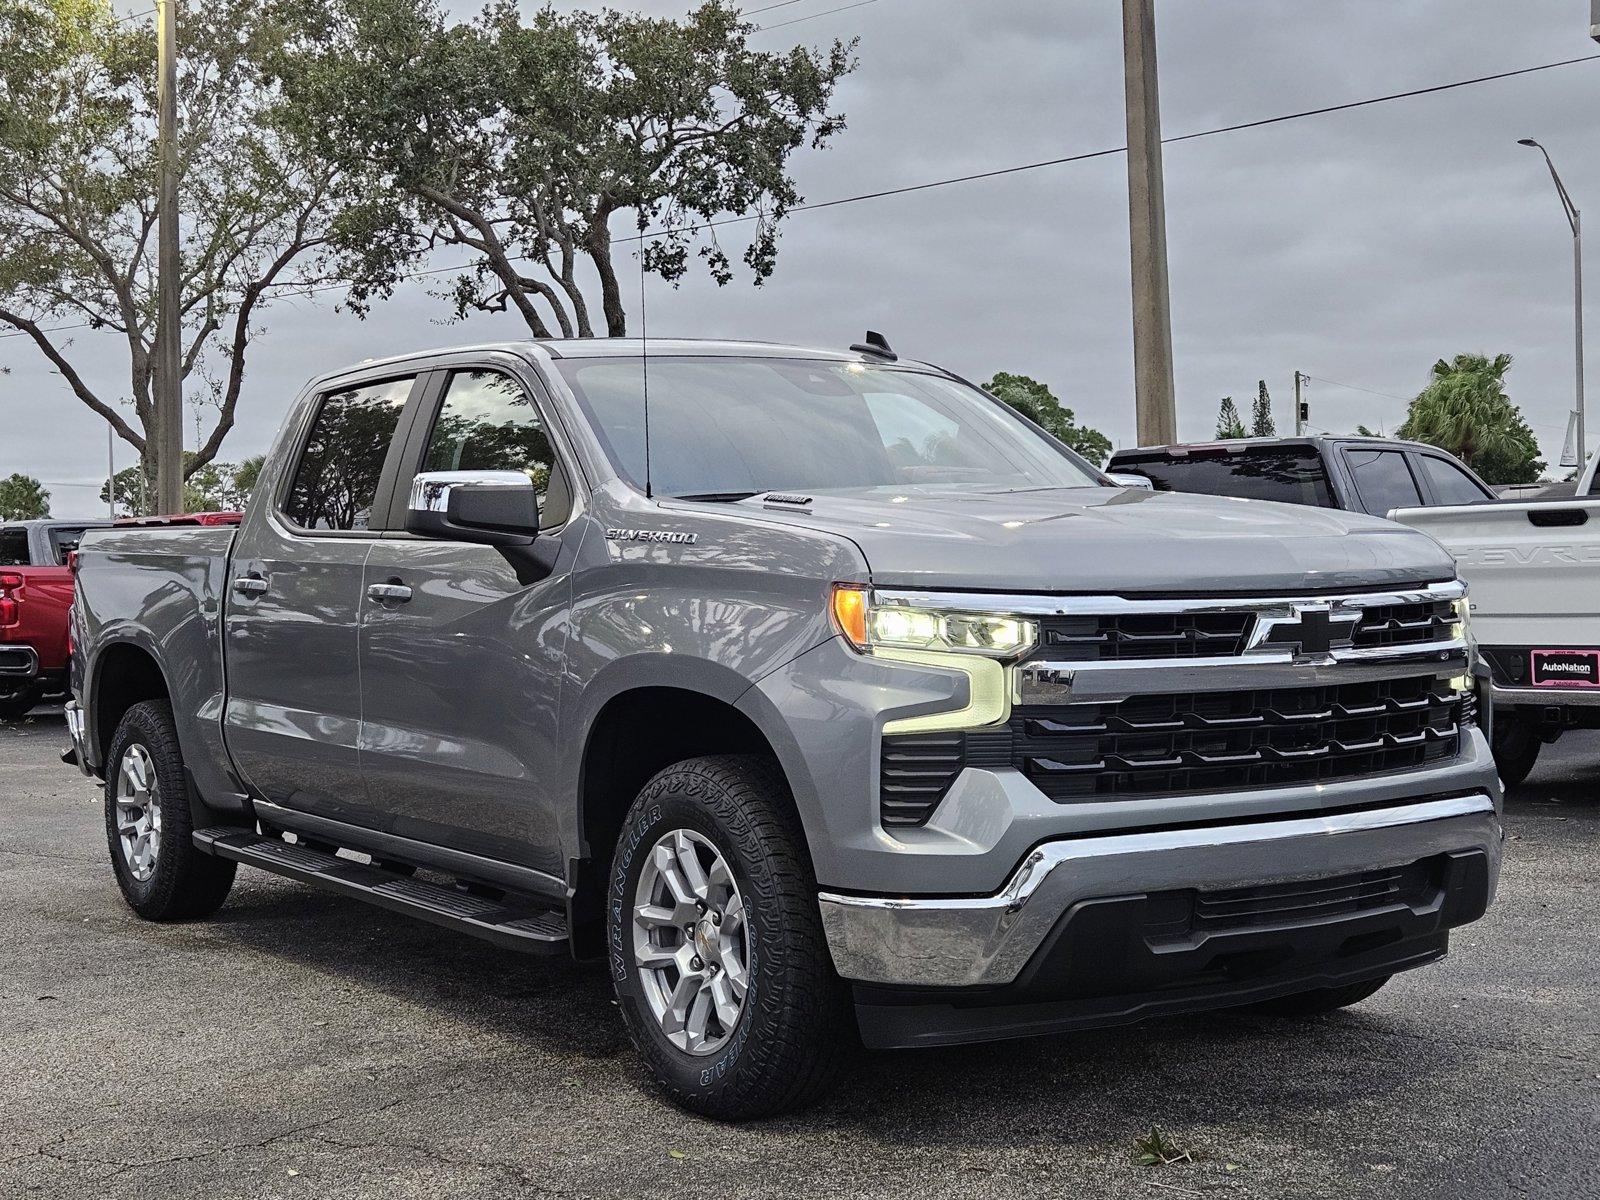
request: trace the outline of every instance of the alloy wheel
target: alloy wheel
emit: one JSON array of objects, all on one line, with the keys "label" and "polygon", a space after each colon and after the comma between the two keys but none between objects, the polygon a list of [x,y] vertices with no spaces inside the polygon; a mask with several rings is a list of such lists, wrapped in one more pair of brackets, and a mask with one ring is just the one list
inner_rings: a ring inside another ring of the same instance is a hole
[{"label": "alloy wheel", "polygon": [[646,1001],[668,1040],[693,1056],[715,1054],[732,1036],[744,1007],[748,985],[749,935],[743,899],[726,860],[706,837],[683,828],[663,835],[650,850],[634,892],[633,951]]},{"label": "alloy wheel", "polygon": [[161,827],[160,787],[153,760],[144,746],[134,742],[125,749],[118,771],[116,793],[116,822],[119,841],[128,870],[135,880],[144,882],[154,874],[160,849]]}]

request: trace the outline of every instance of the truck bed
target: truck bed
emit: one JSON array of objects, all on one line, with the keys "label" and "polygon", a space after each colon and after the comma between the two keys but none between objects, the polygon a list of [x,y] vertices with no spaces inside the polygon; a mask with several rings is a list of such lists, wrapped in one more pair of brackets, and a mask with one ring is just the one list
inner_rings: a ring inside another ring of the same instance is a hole
[{"label": "truck bed", "polygon": [[[1474,637],[1495,668],[1501,686],[1530,686],[1535,682],[1530,676],[1530,657],[1535,650],[1600,650],[1600,498],[1536,500],[1393,511],[1390,518],[1437,538],[1457,559],[1462,576],[1469,584]],[[1538,681],[1556,694],[1563,690],[1562,683]],[[1593,688],[1580,677],[1570,688]]]}]

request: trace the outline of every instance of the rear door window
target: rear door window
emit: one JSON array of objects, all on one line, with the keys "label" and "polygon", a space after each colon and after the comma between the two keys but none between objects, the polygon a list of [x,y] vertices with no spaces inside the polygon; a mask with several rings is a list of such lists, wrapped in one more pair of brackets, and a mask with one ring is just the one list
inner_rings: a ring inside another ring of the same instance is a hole
[{"label": "rear door window", "polygon": [[77,549],[86,530],[84,527],[55,527],[50,529],[49,535],[55,558],[56,565],[66,566],[69,554]]},{"label": "rear door window", "polygon": [[1423,499],[1402,451],[1352,448],[1344,452],[1365,512],[1381,517],[1396,508],[1421,506]]},{"label": "rear door window", "polygon": [[1333,501],[1321,456],[1313,446],[1282,446],[1239,451],[1221,450],[1202,450],[1182,456],[1143,457],[1135,455],[1116,457],[1110,469],[1141,474],[1149,478],[1157,491],[1183,492],[1266,500],[1332,508]]},{"label": "rear door window", "polygon": [[407,377],[330,393],[322,398],[282,511],[294,525],[306,530],[333,531],[365,530],[369,527],[383,469],[401,415],[412,388],[413,378]]},{"label": "rear door window", "polygon": [[1454,463],[1430,454],[1417,455],[1433,493],[1435,503],[1441,505],[1454,505],[1474,503],[1493,498],[1469,475]]}]

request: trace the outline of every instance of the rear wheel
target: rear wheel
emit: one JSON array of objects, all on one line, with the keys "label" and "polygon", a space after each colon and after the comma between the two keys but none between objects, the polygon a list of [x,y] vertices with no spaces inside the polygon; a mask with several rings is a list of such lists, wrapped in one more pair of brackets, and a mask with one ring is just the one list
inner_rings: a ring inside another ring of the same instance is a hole
[{"label": "rear wheel", "polygon": [[727,1120],[755,1119],[797,1107],[814,1099],[830,1084],[851,1037],[847,994],[832,967],[820,920],[813,874],[787,788],[774,763],[751,756],[697,758],[666,768],[647,784],[629,811],[613,860],[608,897],[608,950],[616,996],[630,1035],[670,1098],[696,1113]]},{"label": "rear wheel", "polygon": [[1372,996],[1388,982],[1391,976],[1383,976],[1376,979],[1336,987],[1317,989],[1285,996],[1248,1006],[1253,1011],[1267,1015],[1289,1018],[1316,1016],[1332,1012],[1355,1004]]},{"label": "rear wheel", "polygon": [[1533,723],[1527,718],[1512,714],[1495,717],[1492,748],[1495,762],[1504,786],[1508,788],[1517,786],[1523,783],[1538,759],[1542,742]]},{"label": "rear wheel", "polygon": [[128,905],[143,918],[161,921],[208,917],[222,905],[234,881],[235,863],[198,852],[191,839],[193,825],[186,775],[169,704],[150,700],[133,706],[124,716],[113,737],[107,757],[104,799],[108,845],[119,886]]}]

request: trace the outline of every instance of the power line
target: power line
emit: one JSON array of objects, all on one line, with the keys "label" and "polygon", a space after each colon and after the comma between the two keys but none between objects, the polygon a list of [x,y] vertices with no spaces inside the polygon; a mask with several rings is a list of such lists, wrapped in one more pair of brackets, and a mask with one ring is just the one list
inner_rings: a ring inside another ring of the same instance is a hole
[{"label": "power line", "polygon": [[[764,32],[776,30],[794,24],[870,5],[878,2],[878,0],[857,0],[857,2],[764,26],[757,26],[755,31]],[[771,7],[781,7],[781,5],[774,5]]]},{"label": "power line", "polygon": [[1321,383],[1325,385],[1366,393],[1407,403],[1411,402],[1414,397],[1407,397],[1374,389],[1359,385],[1344,383],[1321,377],[1312,377],[1308,375],[1304,376],[1307,381]]},{"label": "power line", "polygon": [[[1600,53],[1332,105],[1162,138],[1164,144],[1175,144],[1223,134],[1448,91],[1600,59]],[[793,206],[787,213],[809,212],[1059,166],[1126,153],[1125,145],[1048,159]],[[747,214],[706,221],[689,225],[664,228],[613,239],[618,244],[637,242],[670,233],[694,233],[757,220],[756,216]],[[401,281],[471,269],[472,263],[444,267],[420,269],[400,276]],[[295,289],[310,295],[348,285],[349,280],[328,280]],[[91,327],[89,321],[46,328],[40,332],[61,332]],[[0,339],[28,336],[25,330],[0,333]],[[854,8],[877,0],[861,0]],[[1398,399],[1407,399],[1386,393],[1376,393]],[[274,286],[296,287],[287,283]]]}]

